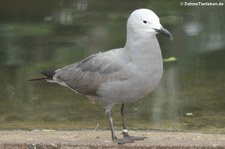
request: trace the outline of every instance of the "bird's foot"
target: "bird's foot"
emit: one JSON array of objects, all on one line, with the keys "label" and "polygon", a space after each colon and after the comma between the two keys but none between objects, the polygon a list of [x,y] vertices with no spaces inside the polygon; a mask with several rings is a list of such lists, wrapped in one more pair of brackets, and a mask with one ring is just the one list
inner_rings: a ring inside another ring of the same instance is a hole
[{"label": "bird's foot", "polygon": [[113,142],[120,144],[133,143],[134,143],[134,140],[132,140],[129,138],[120,138],[118,139],[114,139]]},{"label": "bird's foot", "polygon": [[148,137],[136,136],[130,136],[128,137],[129,139],[134,141],[135,140],[143,140],[147,138]]},{"label": "bird's foot", "polygon": [[140,136],[142,137],[136,136],[130,136],[127,131],[128,130],[124,131],[123,129],[122,135],[123,133],[123,138],[129,138],[131,140],[143,140],[147,138],[148,137],[144,137]]},{"label": "bird's foot", "polygon": [[147,138],[148,137],[144,137],[140,136],[142,137],[136,136],[130,136],[128,133],[127,129],[124,129],[122,132],[124,138],[130,138],[132,140],[143,140]]},{"label": "bird's foot", "polygon": [[113,140],[113,142],[120,144],[131,143],[132,143],[136,140],[143,140],[147,138],[148,137],[144,137],[140,136],[142,137],[136,136],[130,136],[127,131],[128,130],[124,131],[123,129],[122,135],[123,133],[123,138],[117,139],[116,136]]}]

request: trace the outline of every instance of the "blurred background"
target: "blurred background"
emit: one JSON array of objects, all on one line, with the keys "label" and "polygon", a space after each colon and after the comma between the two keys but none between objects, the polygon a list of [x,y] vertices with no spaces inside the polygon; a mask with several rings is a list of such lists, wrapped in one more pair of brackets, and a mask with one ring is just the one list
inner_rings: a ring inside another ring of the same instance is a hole
[{"label": "blurred background", "polygon": [[[157,35],[160,43],[164,59],[174,57],[178,60],[164,62],[164,75],[160,85],[155,92],[139,101],[126,105],[126,118],[128,127],[132,129],[140,129],[184,131],[194,131],[210,133],[225,133],[225,16],[224,6],[181,6],[179,0],[168,1],[164,0],[157,1],[147,0],[132,1],[128,0],[59,0],[9,0],[0,2],[0,75],[1,79],[0,88],[0,129],[25,129],[29,130],[38,129],[51,129],[64,130],[87,129],[108,129],[108,120],[103,107],[97,103],[90,102],[86,97],[76,94],[67,88],[62,87],[56,84],[51,84],[44,81],[36,82],[28,82],[27,79],[40,77],[39,71],[46,69],[56,69],[68,64],[76,62],[94,53],[124,46],[126,34],[126,22],[129,15],[133,10],[141,7],[152,9],[161,19],[161,24],[173,34],[175,40],[171,41],[163,36]],[[120,111],[120,104],[113,109],[116,128],[121,129]],[[224,0],[216,1],[212,2],[225,2]]]}]

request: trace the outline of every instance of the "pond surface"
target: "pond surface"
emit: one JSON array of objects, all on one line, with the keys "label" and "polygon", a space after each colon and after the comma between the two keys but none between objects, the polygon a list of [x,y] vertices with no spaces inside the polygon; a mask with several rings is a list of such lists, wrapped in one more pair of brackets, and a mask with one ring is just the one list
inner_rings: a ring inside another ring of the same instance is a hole
[{"label": "pond surface", "polygon": [[[175,36],[173,41],[159,35],[158,37],[161,47],[164,59],[174,57],[178,60],[164,63],[164,75],[160,85],[152,94],[139,101],[126,105],[126,115],[127,125],[133,129],[148,129],[194,131],[213,133],[225,133],[225,34],[225,15],[224,6],[181,6],[179,1],[152,1],[148,0],[134,1],[123,0],[125,1],[83,0],[44,0],[34,1],[24,0],[14,1],[0,1],[0,74],[1,78],[0,91],[0,129],[61,129],[65,130],[78,129],[100,129],[108,129],[108,123],[104,108],[99,104],[90,102],[86,97],[76,94],[70,90],[56,84],[51,84],[44,81],[36,82],[28,82],[27,79],[40,77],[39,71],[46,69],[54,69],[80,60],[94,53],[124,46],[126,30],[126,21],[130,13],[135,9],[143,7],[152,9],[161,19],[161,24]],[[120,129],[121,124],[118,104],[113,110],[116,128]],[[221,0],[216,2],[225,2]]]}]

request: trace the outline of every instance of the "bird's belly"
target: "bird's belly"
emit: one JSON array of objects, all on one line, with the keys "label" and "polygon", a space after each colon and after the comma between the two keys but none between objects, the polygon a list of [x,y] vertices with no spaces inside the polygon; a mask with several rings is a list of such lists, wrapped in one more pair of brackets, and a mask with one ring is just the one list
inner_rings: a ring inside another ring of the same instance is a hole
[{"label": "bird's belly", "polygon": [[141,76],[137,75],[129,79],[122,81],[116,81],[108,82],[102,85],[98,92],[101,97],[101,101],[106,105],[113,104],[125,103],[134,101],[138,100],[152,92],[157,86],[158,85],[162,75],[162,72],[155,72],[148,75]]}]

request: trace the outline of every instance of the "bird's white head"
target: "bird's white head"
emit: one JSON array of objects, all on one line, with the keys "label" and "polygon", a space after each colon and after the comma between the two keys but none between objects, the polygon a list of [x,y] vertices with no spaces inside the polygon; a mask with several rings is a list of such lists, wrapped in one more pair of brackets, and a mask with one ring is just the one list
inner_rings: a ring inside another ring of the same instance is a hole
[{"label": "bird's white head", "polygon": [[128,18],[127,25],[127,34],[133,34],[132,36],[136,35],[138,37],[151,37],[159,33],[164,35],[168,37],[172,40],[173,38],[170,32],[164,28],[163,27],[160,23],[160,20],[158,16],[152,11],[151,10],[142,8],[143,9],[138,9],[131,13],[130,17]]}]

